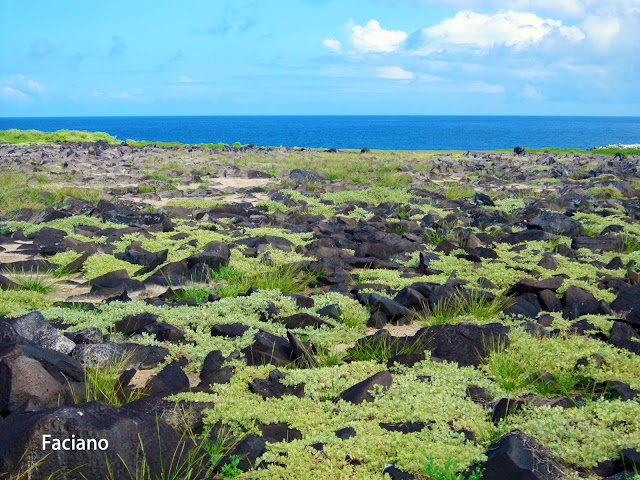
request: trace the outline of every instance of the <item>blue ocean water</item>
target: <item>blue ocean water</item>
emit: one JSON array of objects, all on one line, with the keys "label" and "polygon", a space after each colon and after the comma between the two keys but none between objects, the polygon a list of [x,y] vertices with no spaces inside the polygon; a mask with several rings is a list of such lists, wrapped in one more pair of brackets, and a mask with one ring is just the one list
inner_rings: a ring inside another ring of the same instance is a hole
[{"label": "blue ocean water", "polygon": [[553,147],[584,148],[618,143],[627,144],[640,143],[640,117],[615,117],[465,116],[210,116],[188,117],[155,116],[151,117],[77,117],[43,118],[0,118],[0,130],[12,128],[51,131],[62,129],[104,131],[122,140],[178,141],[184,143],[239,143],[266,146],[278,146],[326,148],[357,148],[415,150],[431,149],[484,150],[511,148],[517,145],[533,148]]}]

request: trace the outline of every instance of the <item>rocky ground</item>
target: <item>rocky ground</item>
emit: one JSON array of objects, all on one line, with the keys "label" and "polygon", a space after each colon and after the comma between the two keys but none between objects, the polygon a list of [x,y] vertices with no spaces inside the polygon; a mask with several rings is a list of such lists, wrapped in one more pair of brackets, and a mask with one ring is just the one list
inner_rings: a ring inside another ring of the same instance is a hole
[{"label": "rocky ground", "polygon": [[[279,149],[133,146],[100,142],[90,144],[0,145],[0,479],[83,478],[144,479],[219,478],[286,479],[486,479],[632,478],[640,458],[640,157],[597,153],[429,152],[328,151]],[[107,451],[42,450],[42,437],[107,440]]]}]

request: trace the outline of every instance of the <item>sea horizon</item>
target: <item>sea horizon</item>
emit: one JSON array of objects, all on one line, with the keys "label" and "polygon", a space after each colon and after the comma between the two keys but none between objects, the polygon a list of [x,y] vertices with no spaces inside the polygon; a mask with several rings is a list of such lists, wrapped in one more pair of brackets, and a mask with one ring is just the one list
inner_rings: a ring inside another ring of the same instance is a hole
[{"label": "sea horizon", "polygon": [[364,147],[383,150],[493,150],[508,149],[520,145],[530,148],[571,148],[586,149],[615,144],[640,144],[640,117],[620,116],[552,116],[462,115],[268,115],[148,116],[0,117],[0,131],[14,128],[26,130],[56,131],[61,129],[105,132],[121,140],[145,140],[157,142],[248,144],[267,146],[356,149]]}]

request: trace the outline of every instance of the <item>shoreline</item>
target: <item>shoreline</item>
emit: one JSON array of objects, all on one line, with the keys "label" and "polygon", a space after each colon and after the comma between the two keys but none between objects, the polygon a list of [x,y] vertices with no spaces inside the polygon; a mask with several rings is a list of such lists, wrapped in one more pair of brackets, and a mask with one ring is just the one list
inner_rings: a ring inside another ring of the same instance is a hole
[{"label": "shoreline", "polygon": [[[230,145],[221,142],[217,143],[183,143],[176,141],[132,140],[134,139],[120,140],[105,132],[100,132],[69,130],[64,129],[55,131],[47,131],[11,129],[0,132],[0,143],[33,144],[62,143],[66,142],[75,143],[89,143],[99,141],[104,141],[110,144],[123,144],[142,147],[149,145],[170,148],[174,147],[181,148],[208,148],[212,149],[235,148],[277,149],[282,148],[297,150],[330,151],[338,149],[327,147],[272,146],[258,146],[251,144],[243,144],[236,142]],[[523,147],[533,153],[543,153],[547,152],[560,153],[586,153],[594,151],[613,154],[619,151],[626,154],[640,154],[640,144],[611,144],[604,146],[596,146],[583,149],[577,148],[548,147],[534,148]],[[427,150],[413,149],[409,150],[395,149],[370,149],[366,146],[358,148],[340,148],[339,151],[350,151],[367,150],[381,152],[397,151],[402,152],[465,152],[474,151],[487,153],[492,152],[507,152],[513,150],[514,147],[485,150],[481,149],[457,149]]]}]

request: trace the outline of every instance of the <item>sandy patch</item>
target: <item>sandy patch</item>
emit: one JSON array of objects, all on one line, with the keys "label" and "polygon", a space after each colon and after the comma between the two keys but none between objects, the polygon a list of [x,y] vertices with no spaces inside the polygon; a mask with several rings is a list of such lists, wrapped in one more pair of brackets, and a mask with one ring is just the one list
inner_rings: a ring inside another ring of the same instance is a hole
[{"label": "sandy patch", "polygon": [[24,242],[16,241],[15,243],[5,244],[0,245],[6,250],[0,253],[0,263],[8,263],[30,259],[42,259],[41,255],[35,255],[35,256],[23,253],[18,250],[19,246],[26,244],[30,244],[30,242]]},{"label": "sandy patch", "polygon": [[[138,370],[132,378],[129,384],[132,388],[137,389],[143,389],[151,378],[156,376],[157,372],[154,370]],[[199,374],[191,372],[185,372],[189,380],[190,389],[196,387],[200,382]]]},{"label": "sandy patch", "polygon": [[[157,208],[161,208],[167,206],[170,201],[175,199],[214,200],[223,200],[230,203],[237,202],[247,202],[254,205],[268,199],[267,194],[263,192],[253,193],[233,193],[238,190],[259,187],[264,187],[273,182],[273,179],[251,179],[223,177],[225,178],[217,178],[209,183],[193,183],[186,185],[181,185],[177,186],[177,190],[183,193],[200,189],[204,187],[218,190],[226,195],[212,195],[200,197],[177,196],[172,198],[162,198],[158,199],[146,198],[142,195],[133,194],[122,196],[122,199],[145,203]],[[129,184],[128,187],[137,187],[139,184]]]},{"label": "sandy patch", "polygon": [[[419,322],[415,322],[411,324],[402,326],[386,325],[383,329],[388,331],[394,337],[414,336],[424,325]],[[334,352],[340,353],[354,346],[355,342],[347,344],[338,344],[334,346]],[[364,332],[367,337],[376,333],[378,329],[367,327],[365,327]]]}]

